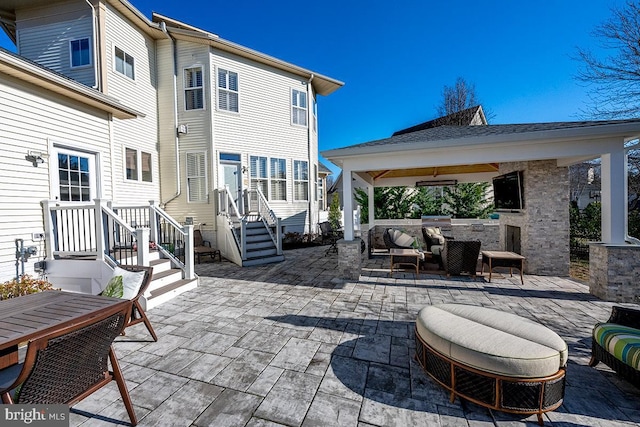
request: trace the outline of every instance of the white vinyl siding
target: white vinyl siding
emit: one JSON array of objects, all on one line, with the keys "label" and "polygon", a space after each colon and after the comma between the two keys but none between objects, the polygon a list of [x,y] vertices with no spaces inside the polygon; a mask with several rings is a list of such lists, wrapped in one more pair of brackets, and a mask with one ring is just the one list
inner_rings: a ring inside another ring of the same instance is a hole
[{"label": "white vinyl siding", "polygon": [[[106,52],[106,79],[105,89],[108,95],[120,100],[129,107],[141,112],[145,115],[126,120],[114,119],[112,126],[113,155],[114,167],[118,172],[113,191],[115,200],[122,204],[137,204],[141,201],[160,200],[160,185],[158,161],[158,128],[163,125],[162,130],[170,135],[169,142],[173,163],[169,171],[180,169],[184,172],[184,167],[176,167],[174,144],[176,132],[172,113],[164,123],[158,120],[158,109],[161,105],[158,92],[157,76],[160,71],[156,72],[156,54],[155,41],[145,34],[107,3],[105,18],[105,36],[104,40]],[[135,180],[126,179],[125,172],[126,168],[125,147],[138,150],[138,163],[142,158],[142,152],[151,154],[151,181],[153,185],[141,178],[142,166],[138,168],[139,179]],[[135,81],[116,71],[114,52],[115,46],[135,58]],[[166,170],[162,177],[169,183],[176,182]],[[171,78],[170,90],[173,90],[173,71],[172,63],[169,67]],[[169,188],[168,192],[175,194],[175,188]],[[173,106],[173,95],[168,105]]]},{"label": "white vinyl siding", "polygon": [[269,198],[268,191],[267,159],[267,157],[251,156],[250,159],[250,163],[251,189],[255,190],[259,188],[261,190],[265,197]]},{"label": "white vinyl siding", "polygon": [[[99,154],[100,190],[99,197],[111,198],[112,166],[110,160],[109,127],[108,114],[93,109],[87,106],[53,94],[35,85],[30,85],[0,73],[0,145],[2,149],[2,172],[0,176],[0,187],[2,191],[0,207],[0,283],[15,277],[15,238],[30,239],[31,233],[44,231],[41,201],[51,199],[54,192],[50,175],[57,163],[57,157],[53,155],[52,146],[62,144],[67,147],[74,147],[95,152]],[[49,158],[35,168],[25,157],[29,150],[49,154]],[[38,245],[39,249],[37,256],[31,257],[25,266],[25,271],[33,272],[33,262],[43,260],[44,244],[28,243]]]},{"label": "white vinyl siding", "polygon": [[192,68],[184,69],[185,110],[204,109],[204,97],[203,74],[202,67],[196,67]]},{"label": "white vinyl siding", "polygon": [[307,126],[307,103],[306,92],[300,91],[292,88],[291,95],[291,107],[292,123],[296,125]]},{"label": "white vinyl siding", "polygon": [[309,200],[308,189],[308,162],[298,160],[294,160],[294,200],[303,201]]},{"label": "white vinyl siding", "polygon": [[206,152],[194,152],[186,153],[186,166],[187,186],[188,202],[207,202],[207,195],[208,191],[207,187],[206,158]]},{"label": "white vinyl siding", "polygon": [[133,80],[135,80],[134,60],[133,56],[127,53],[123,50],[116,46],[114,49],[114,58],[115,70]]},{"label": "white vinyl siding", "polygon": [[271,191],[270,196],[270,200],[275,200],[286,201],[286,181],[287,177],[286,166],[286,160],[279,158],[270,158],[270,185]]},{"label": "white vinyl siding", "polygon": [[[89,65],[78,67],[72,67],[70,41],[75,40],[88,39],[91,55],[93,55],[92,24],[91,12],[87,5],[78,3],[61,5],[58,1],[29,11],[22,11],[17,22],[17,51],[23,56],[57,72],[65,75],[90,87],[95,85],[94,67],[91,65],[96,62],[91,57]],[[46,15],[45,19],[39,18]],[[42,16],[34,16],[38,13]]]},{"label": "white vinyl siding", "polygon": [[[282,222],[287,231],[309,232],[309,224],[316,224],[316,203],[312,202],[310,215],[308,201],[294,199],[292,163],[294,159],[308,159],[317,157],[317,133],[308,131],[308,127],[292,125],[291,106],[291,90],[296,89],[306,92],[309,100],[313,93],[313,88],[303,84],[300,76],[249,61],[212,48],[210,52],[209,69],[215,70],[213,81],[217,78],[217,69],[231,70],[238,73],[240,88],[241,106],[239,114],[228,114],[217,109],[211,115],[213,122],[210,127],[215,130],[215,147],[222,152],[241,152],[244,164],[251,170],[250,156],[286,159],[287,172],[286,191],[286,201],[278,201],[270,200],[270,205],[278,217],[283,218]],[[187,66],[194,63],[194,58],[188,58],[182,66]],[[249,187],[251,182],[249,172],[245,183]],[[189,121],[189,138],[193,121]],[[217,88],[211,93],[217,97]],[[268,181],[266,189],[271,189]]]},{"label": "white vinyl siding", "polygon": [[222,69],[218,69],[217,75],[218,97],[218,109],[233,112],[239,112],[239,92],[238,73]]}]

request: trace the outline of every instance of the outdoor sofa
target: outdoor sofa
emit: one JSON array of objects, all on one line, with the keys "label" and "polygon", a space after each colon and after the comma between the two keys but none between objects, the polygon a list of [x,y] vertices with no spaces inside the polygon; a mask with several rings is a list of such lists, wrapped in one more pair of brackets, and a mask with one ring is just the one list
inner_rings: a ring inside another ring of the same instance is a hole
[{"label": "outdoor sofa", "polygon": [[592,357],[588,365],[594,367],[600,362],[604,363],[636,387],[640,388],[640,310],[618,306],[614,306],[609,319],[604,323],[598,323],[594,326],[592,334]]}]

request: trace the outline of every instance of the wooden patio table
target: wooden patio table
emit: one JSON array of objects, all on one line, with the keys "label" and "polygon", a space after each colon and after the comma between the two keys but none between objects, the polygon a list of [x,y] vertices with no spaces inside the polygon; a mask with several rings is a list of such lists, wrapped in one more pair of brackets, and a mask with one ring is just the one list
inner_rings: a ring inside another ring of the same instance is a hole
[{"label": "wooden patio table", "polygon": [[46,291],[42,292],[0,301],[0,370],[17,363],[18,363],[18,345],[39,336],[107,312],[116,312],[122,309],[123,305],[132,304],[129,300],[61,291]]}]

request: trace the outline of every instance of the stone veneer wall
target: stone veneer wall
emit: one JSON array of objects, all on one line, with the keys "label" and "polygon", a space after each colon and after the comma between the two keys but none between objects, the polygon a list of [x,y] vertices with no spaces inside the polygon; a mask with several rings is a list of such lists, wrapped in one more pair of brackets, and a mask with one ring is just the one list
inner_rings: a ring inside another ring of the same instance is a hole
[{"label": "stone veneer wall", "polygon": [[601,243],[591,243],[589,249],[589,262],[590,276],[589,283],[590,293],[606,301],[634,303],[640,302],[640,283],[638,279],[640,275],[640,245],[608,245]]},{"label": "stone veneer wall", "polygon": [[339,278],[350,280],[358,280],[361,272],[362,256],[367,256],[361,254],[361,241],[358,237],[351,241],[347,241],[343,239],[337,241],[337,246],[339,255],[338,260],[337,272]]},{"label": "stone veneer wall", "polygon": [[520,213],[500,212],[500,247],[504,251],[506,229],[507,225],[521,227],[521,254],[526,257],[525,266],[525,272],[531,274],[569,276],[569,180],[567,167],[558,167],[555,160],[504,163],[500,164],[499,170],[500,174],[521,170],[524,174],[524,208]]}]

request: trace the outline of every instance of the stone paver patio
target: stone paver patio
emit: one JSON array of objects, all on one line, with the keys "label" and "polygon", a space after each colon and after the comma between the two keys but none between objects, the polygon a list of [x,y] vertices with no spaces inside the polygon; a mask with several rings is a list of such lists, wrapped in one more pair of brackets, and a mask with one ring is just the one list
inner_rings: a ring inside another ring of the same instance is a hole
[{"label": "stone paver patio", "polygon": [[[565,278],[526,275],[523,287],[518,276],[494,275],[491,284],[484,278],[449,278],[433,274],[396,273],[389,277],[387,256],[366,260],[359,282],[345,282],[335,278],[336,255],[324,256],[324,247],[285,251],[285,263],[243,269],[227,261],[198,264],[197,271],[201,278],[200,287],[148,312],[160,340],[155,344],[141,324],[127,330],[127,336],[119,338],[115,345],[141,426],[213,426],[217,427],[330,426],[502,426],[537,425],[535,416],[526,417],[496,412],[456,399],[452,404],[444,390],[424,374],[414,359],[413,323],[419,309],[425,305],[446,302],[466,303],[502,309],[540,322],[559,333],[569,344],[570,353],[564,406],[544,416],[546,425],[569,427],[582,426],[634,426],[640,424],[640,391],[623,381],[602,364],[595,369],[587,366],[590,355],[590,332],[595,322],[608,319],[612,304],[593,298],[584,284]],[[128,418],[114,382],[74,406],[70,425],[96,426],[126,424]]]}]

